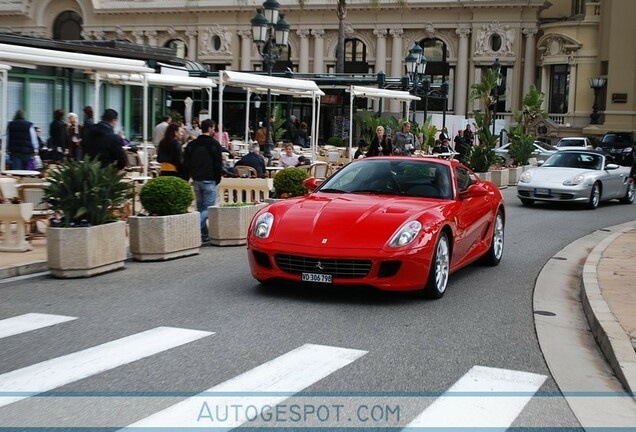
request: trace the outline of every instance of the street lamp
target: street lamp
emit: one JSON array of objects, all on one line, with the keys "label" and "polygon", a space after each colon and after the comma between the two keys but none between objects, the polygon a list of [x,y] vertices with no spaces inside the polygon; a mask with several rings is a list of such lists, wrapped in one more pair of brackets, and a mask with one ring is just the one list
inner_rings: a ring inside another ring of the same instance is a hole
[{"label": "street lamp", "polygon": [[449,87],[448,81],[444,81],[441,85],[441,88],[443,100],[443,121],[442,130],[444,131],[446,128],[446,119],[447,103],[447,99]]},{"label": "street lamp", "polygon": [[[287,46],[288,42],[290,28],[289,24],[285,21],[283,13],[279,15],[279,3],[275,0],[266,0],[263,4],[263,8],[257,9],[257,14],[251,21],[254,42],[257,46],[259,55],[262,57],[269,76],[272,76],[272,69],[281,56],[283,48]],[[271,89],[268,88],[267,99],[267,129],[264,156],[271,160],[273,145],[273,126],[271,123]]]},{"label": "street lamp", "polygon": [[[417,89],[424,75],[426,69],[427,61],[422,48],[417,42],[415,46],[409,50],[409,53],[405,59],[407,69],[407,73],[410,79],[413,83],[413,92],[415,96],[417,93]],[[413,121],[415,121],[416,109],[416,102],[413,100]],[[426,111],[424,120],[426,122]]]},{"label": "street lamp", "polygon": [[495,135],[496,118],[497,112],[497,107],[499,99],[499,87],[502,81],[502,77],[500,73],[501,67],[498,57],[492,65],[493,72],[494,70],[496,74],[496,84],[493,90],[493,117],[492,134]]},{"label": "street lamp", "polygon": [[253,129],[255,132],[258,128],[258,114],[261,104],[261,98],[259,94],[255,93],[254,94],[252,98],[252,99],[255,110],[254,120],[253,122],[254,126]]},{"label": "street lamp", "polygon": [[600,116],[598,112],[598,98],[600,90],[605,86],[607,79],[602,77],[598,77],[596,78],[589,78],[588,81],[590,86],[594,91],[594,100],[592,113],[590,114],[591,124],[599,124],[599,120]]}]

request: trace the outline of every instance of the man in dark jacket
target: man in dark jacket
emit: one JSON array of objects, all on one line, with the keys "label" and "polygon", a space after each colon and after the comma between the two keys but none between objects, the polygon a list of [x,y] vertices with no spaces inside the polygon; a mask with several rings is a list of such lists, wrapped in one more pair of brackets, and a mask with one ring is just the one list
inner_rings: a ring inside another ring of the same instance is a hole
[{"label": "man in dark jacket", "polygon": [[184,158],[183,165],[188,176],[192,178],[196,197],[197,209],[200,213],[201,235],[203,243],[209,241],[207,223],[209,206],[214,206],[216,202],[217,190],[217,185],[220,183],[223,171],[221,154],[223,150],[219,142],[213,138],[215,123],[210,119],[206,119],[201,124],[202,134],[194,140],[188,143],[184,152]]},{"label": "man in dark jacket", "polygon": [[266,173],[266,166],[264,158],[260,155],[260,148],[258,145],[254,145],[249,148],[249,153],[243,156],[240,160],[236,162],[235,166],[247,166],[251,167],[255,169],[258,177],[264,177]]},{"label": "man in dark jacket", "polygon": [[8,150],[11,156],[12,169],[17,170],[25,170],[38,145],[37,136],[32,123],[25,120],[23,111],[19,110],[15,114],[13,121],[9,122],[7,129],[7,134]]},{"label": "man in dark jacket", "polygon": [[123,150],[121,137],[113,131],[118,119],[118,113],[112,109],[106,109],[100,122],[92,127],[87,137],[87,142],[84,143],[84,150],[86,155],[92,158],[98,158],[103,167],[113,164],[120,170],[124,168],[127,164],[127,157]]}]

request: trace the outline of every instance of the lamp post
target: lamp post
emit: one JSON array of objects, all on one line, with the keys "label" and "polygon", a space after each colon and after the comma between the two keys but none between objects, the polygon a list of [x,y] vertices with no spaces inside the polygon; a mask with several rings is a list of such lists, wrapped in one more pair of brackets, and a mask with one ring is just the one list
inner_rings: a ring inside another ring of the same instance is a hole
[{"label": "lamp post", "polygon": [[605,86],[606,82],[606,78],[600,77],[595,78],[589,78],[588,81],[590,86],[594,91],[594,101],[592,109],[592,113],[590,114],[591,124],[599,124],[599,120],[600,116],[598,112],[598,98],[600,90]]},{"label": "lamp post", "polygon": [[256,134],[256,130],[258,129],[258,114],[261,104],[261,98],[259,94],[255,93],[252,99],[255,110],[254,121],[253,120],[254,127],[253,125],[254,134]]},{"label": "lamp post", "polygon": [[[424,76],[425,70],[426,70],[427,60],[421,47],[417,42],[414,47],[409,50],[409,53],[405,59],[408,76],[413,83],[413,92],[416,96],[418,87]],[[413,100],[413,121],[415,121],[416,111],[416,102]],[[426,111],[425,113],[424,121],[426,121]]]},{"label": "lamp post", "polygon": [[[444,81],[441,85],[441,89],[443,98],[443,119],[442,130],[446,130],[446,119],[447,103],[447,99],[449,87],[448,81]],[[453,137],[448,137],[451,138]]]},{"label": "lamp post", "polygon": [[[275,0],[266,0],[263,4],[263,8],[257,9],[257,14],[251,21],[254,42],[257,46],[259,55],[262,57],[269,76],[271,76],[274,65],[280,57],[283,48],[287,46],[288,42],[290,28],[289,24],[285,21],[283,13],[279,15],[279,3]],[[271,89],[268,88],[267,99],[267,130],[264,156],[271,160],[273,145],[273,126],[271,123]]]},{"label": "lamp post", "polygon": [[493,117],[492,134],[495,134],[496,119],[497,111],[497,107],[499,99],[499,86],[501,85],[502,79],[500,72],[501,68],[501,65],[498,58],[496,58],[492,66],[493,71],[495,71],[496,75],[496,84],[493,90]]}]

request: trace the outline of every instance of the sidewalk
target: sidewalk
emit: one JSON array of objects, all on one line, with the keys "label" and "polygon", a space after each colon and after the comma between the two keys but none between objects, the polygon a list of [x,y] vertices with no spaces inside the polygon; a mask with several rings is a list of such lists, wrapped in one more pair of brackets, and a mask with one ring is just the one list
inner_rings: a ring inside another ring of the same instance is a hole
[{"label": "sidewalk", "polygon": [[[581,297],[584,311],[591,329],[600,348],[624,387],[631,392],[636,392],[636,312],[636,246],[636,222],[609,236],[599,243],[588,256],[583,269],[581,285]],[[37,238],[32,241],[33,250],[19,253],[0,252],[0,280],[18,276],[48,271],[46,263],[46,238]]]}]

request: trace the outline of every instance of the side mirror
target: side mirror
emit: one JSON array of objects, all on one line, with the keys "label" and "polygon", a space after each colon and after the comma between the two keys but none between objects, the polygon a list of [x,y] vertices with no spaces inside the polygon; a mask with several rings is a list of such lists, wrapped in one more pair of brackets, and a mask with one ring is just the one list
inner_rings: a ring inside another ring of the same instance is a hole
[{"label": "side mirror", "polygon": [[308,191],[313,192],[319,185],[320,184],[316,178],[312,177],[308,178],[303,181],[303,185]]},{"label": "side mirror", "polygon": [[540,166],[544,164],[545,160],[538,160],[537,162],[537,166]]},{"label": "side mirror", "polygon": [[485,187],[484,183],[478,183],[470,185],[465,191],[460,193],[460,198],[464,199],[467,198],[471,198],[485,196],[489,194],[489,192]]},{"label": "side mirror", "polygon": [[619,165],[614,163],[608,163],[605,167],[606,170],[615,170],[619,168]]}]

